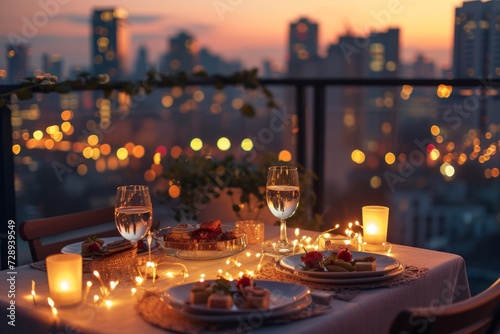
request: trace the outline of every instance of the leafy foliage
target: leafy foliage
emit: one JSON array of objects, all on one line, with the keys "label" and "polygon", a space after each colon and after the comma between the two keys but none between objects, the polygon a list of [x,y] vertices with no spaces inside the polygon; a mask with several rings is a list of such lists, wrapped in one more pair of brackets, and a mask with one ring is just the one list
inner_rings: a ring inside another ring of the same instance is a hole
[{"label": "leafy foliage", "polygon": [[[242,192],[231,207],[237,216],[241,219],[240,212],[242,205],[250,207],[252,195],[256,200],[257,210],[267,209],[265,190],[268,166],[277,165],[285,165],[286,163],[279,161],[277,155],[273,153],[263,154],[259,159],[247,160],[237,160],[234,156],[229,155],[220,160],[216,160],[202,153],[194,153],[190,155],[184,153],[177,158],[169,156],[162,161],[163,167],[163,172],[160,177],[168,180],[170,185],[179,186],[180,192],[175,198],[170,195],[168,189],[164,191],[158,191],[157,195],[166,202],[174,203],[173,210],[177,221],[196,219],[199,211],[207,206],[211,200],[219,197],[224,191],[230,198],[235,199],[233,190],[238,188]],[[316,203],[316,195],[313,189],[313,181],[315,177],[313,172],[298,165],[299,173],[301,197],[298,209],[294,215],[286,221],[292,226],[305,227],[312,229],[318,229],[322,222],[322,218],[319,214],[310,219],[311,206]]]},{"label": "leafy foliage", "polygon": [[[268,108],[276,108],[278,107],[273,98],[271,91],[261,84],[257,76],[257,69],[237,71],[229,76],[215,75],[210,76],[204,71],[199,71],[192,73],[179,72],[174,74],[168,73],[162,73],[155,70],[151,70],[147,72],[142,80],[138,81],[110,82],[110,77],[106,74],[102,74],[95,76],[91,76],[88,72],[83,72],[74,80],[69,80],[59,83],[58,78],[49,74],[45,74],[40,76],[26,78],[21,84],[15,86],[12,90],[6,91],[2,91],[0,86],[0,106],[4,105],[11,95],[15,94],[19,100],[28,100],[32,98],[34,93],[47,93],[54,92],[63,94],[68,93],[74,90],[102,90],[105,97],[111,96],[114,90],[122,91],[131,96],[142,94],[151,94],[155,89],[167,87],[185,87],[189,85],[205,84],[212,85],[218,89],[223,89],[226,85],[237,86],[241,86],[245,89],[250,90],[254,90],[261,89],[263,94],[267,101],[266,104]],[[246,117],[254,117],[256,113],[254,106],[251,103],[245,102],[240,109],[241,114]]]}]

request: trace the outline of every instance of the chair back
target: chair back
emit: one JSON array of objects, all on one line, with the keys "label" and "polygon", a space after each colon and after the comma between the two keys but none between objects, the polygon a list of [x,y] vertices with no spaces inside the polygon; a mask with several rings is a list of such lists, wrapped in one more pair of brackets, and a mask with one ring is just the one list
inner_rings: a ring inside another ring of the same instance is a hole
[{"label": "chair back", "polygon": [[500,278],[486,290],[466,300],[459,302],[447,305],[429,307],[411,308],[401,311],[396,317],[391,326],[390,333],[394,334],[398,333],[441,334],[451,333],[464,334],[477,333],[496,334],[500,333]]},{"label": "chair back", "polygon": [[107,207],[105,208],[85,211],[52,217],[28,220],[20,225],[20,235],[22,239],[28,242],[33,261],[39,261],[44,259],[49,255],[59,253],[63,247],[69,244],[77,242],[82,242],[88,237],[95,235],[101,237],[120,236],[114,224],[114,207]]}]

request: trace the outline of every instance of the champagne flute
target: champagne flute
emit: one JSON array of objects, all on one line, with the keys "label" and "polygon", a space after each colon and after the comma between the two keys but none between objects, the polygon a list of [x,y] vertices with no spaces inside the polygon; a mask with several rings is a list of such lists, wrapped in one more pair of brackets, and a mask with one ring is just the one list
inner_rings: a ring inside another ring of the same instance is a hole
[{"label": "champagne flute", "polygon": [[286,227],[286,219],[292,216],[295,212],[298,206],[300,197],[298,171],[296,166],[271,166],[268,171],[266,187],[266,197],[268,206],[272,214],[276,217],[280,219],[280,237],[274,248],[276,254],[282,255],[292,253],[294,246],[288,242]]},{"label": "champagne flute", "polygon": [[115,206],[115,222],[118,230],[125,239],[130,240],[134,245],[139,240],[146,236],[152,225],[152,204],[148,187],[143,185],[126,185],[117,187],[117,192]]}]

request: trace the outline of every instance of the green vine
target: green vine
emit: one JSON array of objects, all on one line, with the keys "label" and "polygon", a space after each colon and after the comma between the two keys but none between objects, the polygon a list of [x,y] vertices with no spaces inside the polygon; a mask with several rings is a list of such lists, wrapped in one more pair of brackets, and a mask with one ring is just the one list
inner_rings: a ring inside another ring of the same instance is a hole
[{"label": "green vine", "polygon": [[[210,76],[204,71],[199,71],[189,74],[182,72],[171,74],[167,74],[152,70],[148,71],[143,79],[138,81],[111,82],[108,74],[101,74],[96,76],[92,76],[86,72],[80,73],[76,79],[58,82],[56,77],[49,74],[45,74],[40,76],[26,78],[20,85],[8,86],[10,89],[4,92],[0,85],[0,107],[4,105],[9,99],[12,94],[15,94],[19,100],[28,100],[32,98],[34,93],[50,93],[54,92],[63,94],[68,93],[74,90],[102,90],[105,97],[110,97],[114,90],[119,90],[124,92],[131,96],[145,93],[150,95],[155,89],[169,87],[185,87],[190,85],[205,84],[211,84],[217,89],[222,90],[226,85],[237,86],[241,86],[247,90],[255,90],[260,89],[266,99],[266,106],[269,108],[278,108],[271,91],[260,82],[257,76],[257,69],[252,69],[235,72],[229,76],[215,75]],[[254,106],[246,101],[239,110],[243,116],[250,117],[254,117],[256,113]]]}]

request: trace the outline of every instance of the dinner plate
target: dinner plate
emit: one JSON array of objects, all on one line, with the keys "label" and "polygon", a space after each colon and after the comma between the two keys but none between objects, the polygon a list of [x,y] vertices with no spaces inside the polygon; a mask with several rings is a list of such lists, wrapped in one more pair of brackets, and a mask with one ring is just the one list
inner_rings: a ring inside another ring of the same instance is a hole
[{"label": "dinner plate", "polygon": [[356,278],[321,278],[305,275],[281,266],[279,262],[276,262],[275,266],[275,270],[290,277],[292,277],[308,282],[318,283],[335,284],[357,284],[377,282],[386,280],[401,274],[404,270],[404,266],[400,265],[395,269],[381,276],[364,277]]},{"label": "dinner plate", "polygon": [[300,312],[309,306],[312,301],[312,297],[310,295],[306,295],[305,297],[296,301],[288,306],[279,309],[269,310],[260,310],[256,309],[249,313],[237,314],[203,314],[187,312],[182,308],[180,309],[175,306],[173,307],[187,317],[194,320],[200,320],[209,322],[224,323],[245,323],[243,322],[254,323],[260,320],[259,316],[264,320],[274,319],[291,315]]},{"label": "dinner plate", "polygon": [[[240,315],[254,313],[256,309],[239,309],[234,306],[230,309],[211,309],[202,304],[189,304],[190,291],[194,283],[189,283],[173,287],[168,289],[163,293],[162,297],[171,304],[181,309],[187,313],[193,313],[207,315]],[[265,280],[254,280],[256,286],[270,290],[270,304],[269,309],[264,310],[267,312],[277,311],[293,305],[298,301],[303,299],[310,294],[310,290],[305,286],[299,284],[284,282]],[[236,291],[236,281],[231,281],[231,290]],[[208,280],[212,284],[215,280]]]},{"label": "dinner plate", "polygon": [[[78,242],[65,246],[61,249],[61,253],[74,254],[81,254],[81,245],[83,241],[82,242]],[[107,246],[106,245],[116,241],[123,240],[124,240],[124,238],[119,236],[115,237],[109,237],[101,238],[104,242],[103,246]],[[138,254],[147,252],[147,250],[141,250],[143,251],[138,251]],[[154,241],[154,239],[151,248],[153,249],[155,246]],[[92,257],[84,257],[84,259],[92,259]]]},{"label": "dinner plate", "polygon": [[[61,250],[61,253],[72,254],[81,254],[81,245],[83,241],[64,246]],[[104,242],[103,246],[110,243],[120,240],[123,240],[123,237],[109,237],[105,238],[101,238]]]},{"label": "dinner plate", "polygon": [[[360,252],[352,252],[353,259],[370,256],[376,257],[376,271],[344,272],[322,272],[305,270],[301,258],[305,253],[286,256],[281,258],[280,261],[281,266],[288,269],[307,276],[319,278],[335,278],[340,279],[363,278],[381,276],[385,275],[398,268],[400,264],[396,259],[380,254]],[[326,256],[330,255],[331,251],[322,251],[321,253]]]}]

